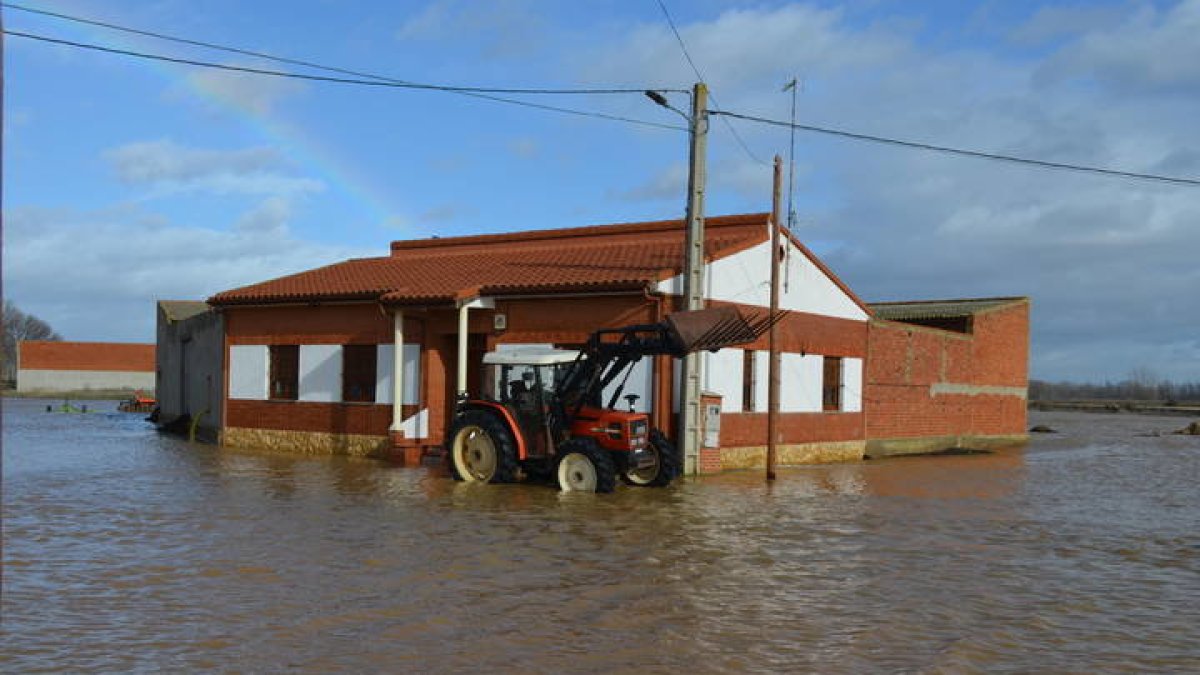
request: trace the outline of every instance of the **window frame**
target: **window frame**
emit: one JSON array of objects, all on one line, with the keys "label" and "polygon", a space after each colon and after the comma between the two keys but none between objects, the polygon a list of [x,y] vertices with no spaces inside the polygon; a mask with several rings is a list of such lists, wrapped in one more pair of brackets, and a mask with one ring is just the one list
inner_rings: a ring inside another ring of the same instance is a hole
[{"label": "window frame", "polygon": [[269,345],[268,364],[268,400],[277,401],[298,401],[299,395],[300,346],[296,344]]},{"label": "window frame", "polygon": [[743,350],[742,371],[742,412],[757,412],[757,363],[758,359],[756,350]]},{"label": "window frame", "polygon": [[[347,403],[375,403],[377,399],[378,346],[374,344],[347,344],[342,346],[342,376],[341,401]],[[364,393],[352,396],[352,385],[359,385]]]},{"label": "window frame", "polygon": [[[841,412],[843,403],[842,384],[844,366],[842,357],[832,356],[824,356],[822,367],[822,412]],[[831,375],[834,381],[830,383]]]}]

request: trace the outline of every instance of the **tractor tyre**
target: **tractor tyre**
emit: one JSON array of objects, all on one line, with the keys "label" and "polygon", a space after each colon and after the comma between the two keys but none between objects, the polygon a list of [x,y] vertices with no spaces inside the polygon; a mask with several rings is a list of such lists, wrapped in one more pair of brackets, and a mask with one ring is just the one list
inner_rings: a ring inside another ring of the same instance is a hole
[{"label": "tractor tyre", "polygon": [[616,467],[610,454],[601,448],[591,438],[581,438],[566,442],[560,446],[555,472],[560,489],[564,492],[588,492],[607,493],[614,491],[616,480]]},{"label": "tractor tyre", "polygon": [[681,472],[681,468],[678,454],[674,445],[658,429],[651,429],[649,447],[656,455],[657,463],[653,466],[640,469],[629,469],[623,473],[622,478],[630,485],[641,487],[661,487],[669,485]]},{"label": "tractor tyre", "polygon": [[449,455],[451,471],[456,480],[485,483],[510,483],[515,480],[518,468],[516,445],[512,433],[505,424],[495,415],[483,410],[469,410],[456,418],[450,432]]}]

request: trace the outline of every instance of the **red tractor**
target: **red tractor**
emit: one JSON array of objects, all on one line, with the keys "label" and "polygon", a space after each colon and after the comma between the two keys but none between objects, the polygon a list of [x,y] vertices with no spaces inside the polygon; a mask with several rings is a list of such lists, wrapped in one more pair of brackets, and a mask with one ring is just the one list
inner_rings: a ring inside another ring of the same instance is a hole
[{"label": "red tractor", "polygon": [[751,342],[764,333],[773,321],[769,316],[748,320],[731,307],[671,313],[663,322],[595,331],[581,351],[530,347],[488,353],[483,360],[485,368],[482,397],[460,399],[448,438],[449,464],[456,479],[471,482],[509,483],[526,476],[555,477],[562,491],[611,492],[618,476],[633,486],[666,486],[681,473],[681,462],[677,451],[660,431],[650,428],[648,414],[633,411],[638,395],[625,395],[629,410],[616,410],[634,364],[646,356],[668,355],[678,358],[689,353]]}]

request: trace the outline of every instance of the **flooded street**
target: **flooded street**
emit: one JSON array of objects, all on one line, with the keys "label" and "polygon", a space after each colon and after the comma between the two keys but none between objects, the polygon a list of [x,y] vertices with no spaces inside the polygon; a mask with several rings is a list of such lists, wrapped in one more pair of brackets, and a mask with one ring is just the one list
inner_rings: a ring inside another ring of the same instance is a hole
[{"label": "flooded street", "polygon": [[466,486],[436,471],[397,468],[371,460],[297,457],[227,451],[157,435],[139,416],[113,413],[115,403],[94,403],[90,414],[48,414],[43,401],[3,401],[3,628],[0,666],[7,672],[188,670],[329,672],[595,672],[1198,671],[1200,663],[1200,437],[1136,435],[1182,427],[1186,418],[1035,412],[1030,424],[1048,424],[1063,433],[1035,437],[1030,446],[987,455],[913,458],[784,470],[770,488],[756,471],[688,481],[666,490],[619,489],[614,495],[564,495],[545,485]]}]

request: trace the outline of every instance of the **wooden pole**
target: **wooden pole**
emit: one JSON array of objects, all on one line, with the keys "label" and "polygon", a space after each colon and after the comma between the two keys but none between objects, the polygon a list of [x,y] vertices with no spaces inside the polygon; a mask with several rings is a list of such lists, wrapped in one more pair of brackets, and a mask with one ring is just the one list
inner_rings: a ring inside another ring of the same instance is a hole
[{"label": "wooden pole", "polygon": [[[772,322],[769,331],[769,362],[767,440],[766,477],[767,481],[774,481],[776,477],[776,446],[778,439],[779,391],[780,385],[780,361],[778,349],[778,322]],[[779,309],[779,279],[782,173],[782,159],[777,154],[774,159],[774,168],[771,239],[770,296],[770,316],[775,317]]]}]

